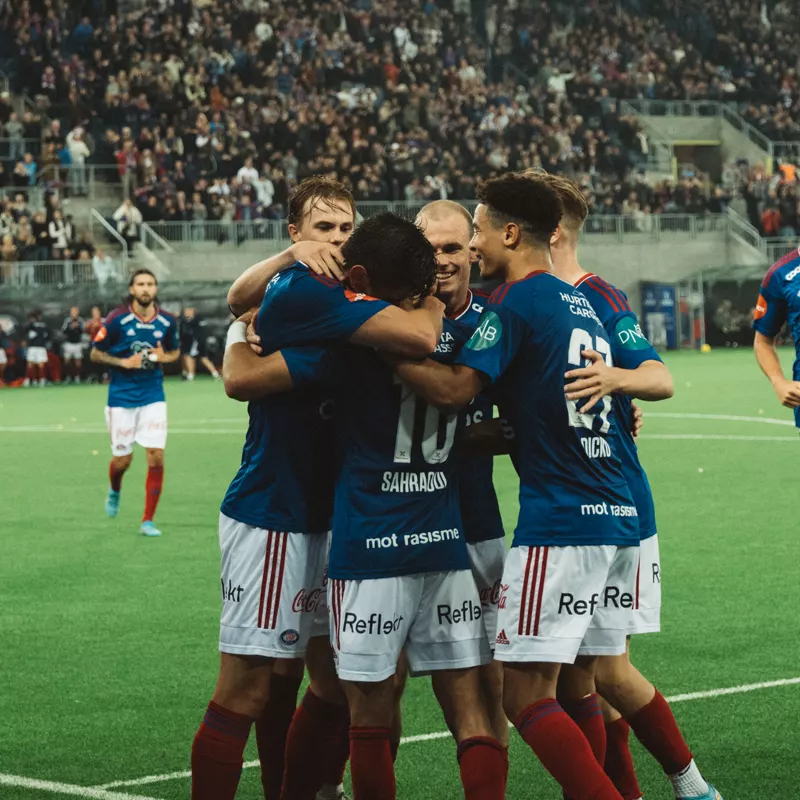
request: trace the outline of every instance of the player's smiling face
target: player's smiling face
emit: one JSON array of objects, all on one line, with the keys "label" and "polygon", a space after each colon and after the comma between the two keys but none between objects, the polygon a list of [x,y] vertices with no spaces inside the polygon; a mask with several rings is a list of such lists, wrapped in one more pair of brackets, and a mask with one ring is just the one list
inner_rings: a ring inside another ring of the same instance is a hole
[{"label": "player's smiling face", "polygon": [[506,249],[503,243],[503,229],[495,226],[488,213],[485,205],[480,204],[476,209],[473,219],[473,235],[469,245],[476,254],[479,260],[480,275],[484,278],[491,278],[504,280],[506,265]]},{"label": "player's smiling face", "polygon": [[352,234],[355,226],[354,214],[350,205],[344,202],[328,201],[317,198],[312,198],[307,201],[307,206],[300,226],[289,225],[289,232],[293,241],[310,241],[325,242],[341,247],[349,238]]},{"label": "player's smiling face", "polygon": [[437,266],[437,296],[447,307],[448,314],[457,311],[465,304],[468,292],[470,269],[470,244],[471,228],[463,215],[453,213],[439,219],[421,218],[418,223],[436,252]]}]

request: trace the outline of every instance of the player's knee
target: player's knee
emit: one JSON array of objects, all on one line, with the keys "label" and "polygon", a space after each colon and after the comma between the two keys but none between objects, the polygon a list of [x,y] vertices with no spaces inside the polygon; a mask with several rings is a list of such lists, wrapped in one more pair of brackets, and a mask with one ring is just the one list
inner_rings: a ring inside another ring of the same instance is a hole
[{"label": "player's knee", "polygon": [[130,466],[132,462],[133,458],[133,454],[129,454],[124,456],[114,456],[113,458],[114,466],[116,471],[126,471]]},{"label": "player's knee", "polygon": [[156,468],[163,468],[164,462],[164,453],[163,449],[147,448],[147,462],[149,467]]},{"label": "player's knee", "polygon": [[627,693],[630,685],[630,675],[627,666],[627,659],[604,659],[597,672],[595,679],[597,692],[613,706]]}]

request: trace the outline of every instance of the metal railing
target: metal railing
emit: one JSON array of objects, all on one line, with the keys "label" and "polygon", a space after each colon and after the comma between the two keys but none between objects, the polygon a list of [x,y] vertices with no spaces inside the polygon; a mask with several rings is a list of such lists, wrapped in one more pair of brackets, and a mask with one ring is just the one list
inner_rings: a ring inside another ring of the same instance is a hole
[{"label": "metal railing", "polygon": [[599,237],[607,237],[614,236],[620,243],[641,243],[642,237],[653,242],[678,236],[687,239],[695,239],[704,235],[728,233],[728,222],[723,214],[694,215],[690,214],[634,214],[632,215],[591,215],[586,221],[580,237],[580,241],[594,241]]},{"label": "metal railing", "polygon": [[763,244],[762,250],[765,254],[768,264],[774,264],[788,254],[793,250],[798,250],[798,245],[800,245],[800,237],[794,237],[789,239],[783,238],[768,238],[762,240]]},{"label": "metal railing", "polygon": [[64,190],[64,196],[72,198],[81,197],[98,204],[111,205],[118,205],[126,195],[126,182],[119,172],[117,165],[102,165],[87,164],[70,166],[53,165],[42,169],[37,175],[37,186],[46,189]]},{"label": "metal railing", "polygon": [[[4,287],[49,286],[66,286],[98,283],[93,270],[91,261],[67,260],[43,260],[39,261],[0,262],[0,290]],[[111,280],[117,282],[122,281],[125,274],[124,269],[117,261],[117,275],[111,276]]]},{"label": "metal railing", "polygon": [[655,100],[630,100],[622,102],[636,113],[646,116],[661,117],[672,116],[709,117],[720,117],[764,151],[771,157],[796,161],[800,159],[800,141],[785,142],[772,140],[744,119],[733,106],[717,101],[677,101]]},{"label": "metal railing", "polygon": [[289,241],[285,221],[260,219],[251,221],[200,221],[178,222],[152,222],[142,227],[149,229],[151,235],[161,240],[154,244],[171,248],[171,244],[186,245],[205,243],[215,243],[219,245],[233,244],[238,246],[250,241]]},{"label": "metal railing", "polygon": [[96,209],[92,209],[89,218],[89,227],[90,237],[92,241],[99,245],[101,241],[100,236],[101,233],[120,247],[121,263],[123,274],[127,274],[129,258],[129,249],[127,240],[119,233],[115,226],[100,213]]}]

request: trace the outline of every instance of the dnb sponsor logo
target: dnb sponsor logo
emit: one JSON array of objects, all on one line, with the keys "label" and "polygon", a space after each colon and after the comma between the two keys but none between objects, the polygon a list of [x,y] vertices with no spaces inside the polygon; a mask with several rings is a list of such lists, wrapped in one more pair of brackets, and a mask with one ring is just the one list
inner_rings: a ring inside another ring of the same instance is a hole
[{"label": "dnb sponsor logo", "polygon": [[558,614],[566,614],[570,616],[576,616],[593,615],[600,605],[605,608],[611,607],[619,609],[633,609],[634,603],[633,593],[621,591],[617,586],[607,586],[602,594],[595,593],[588,600],[582,599],[576,600],[573,594],[566,592],[560,594]]},{"label": "dnb sponsor logo", "polygon": [[296,595],[292,604],[292,611],[298,613],[312,613],[316,611],[324,601],[323,592],[320,588],[314,589],[309,591],[303,588]]}]

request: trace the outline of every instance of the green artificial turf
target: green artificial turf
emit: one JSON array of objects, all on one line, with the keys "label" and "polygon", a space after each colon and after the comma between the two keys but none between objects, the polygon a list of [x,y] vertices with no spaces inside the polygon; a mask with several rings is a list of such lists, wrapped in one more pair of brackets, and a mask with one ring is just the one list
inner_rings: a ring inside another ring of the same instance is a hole
[{"label": "green artificial turf", "polygon": [[[163,495],[157,521],[165,536],[153,541],[137,535],[144,494],[144,455],[139,451],[124,481],[120,516],[109,521],[103,511],[110,451],[103,422],[104,387],[57,387],[0,391],[0,772],[85,787],[188,769],[191,743],[216,680],[219,597],[217,519],[219,503],[237,467],[246,424],[245,408],[227,399],[220,385],[204,379],[188,385],[171,379],[167,387],[170,427]],[[646,427],[639,447],[656,496],[664,576],[663,634],[634,639],[633,660],[667,696],[800,676],[798,560],[800,548],[795,522],[800,440],[790,424],[790,412],[780,407],[748,351],[669,354],[666,359],[675,377],[675,399],[646,407]],[[796,744],[800,736],[800,684],[676,703],[675,712],[702,768],[730,800],[796,796]],[[448,738],[404,744],[397,760],[398,797],[412,799],[461,797],[454,743]],[[558,788],[514,734],[508,798],[560,798]],[[412,736],[445,729],[426,679],[411,680],[405,703],[405,733]],[[646,798],[672,798],[671,789],[651,759],[635,744],[634,753]],[[509,463],[501,461],[494,474],[509,532],[516,514],[516,484]],[[189,780],[178,778],[114,791],[165,799],[189,797]],[[52,792],[0,784],[0,799],[58,797]],[[238,798],[261,797],[257,769],[245,769]],[[748,417],[753,420],[719,419],[708,415]],[[257,758],[252,741],[245,758]]]}]

